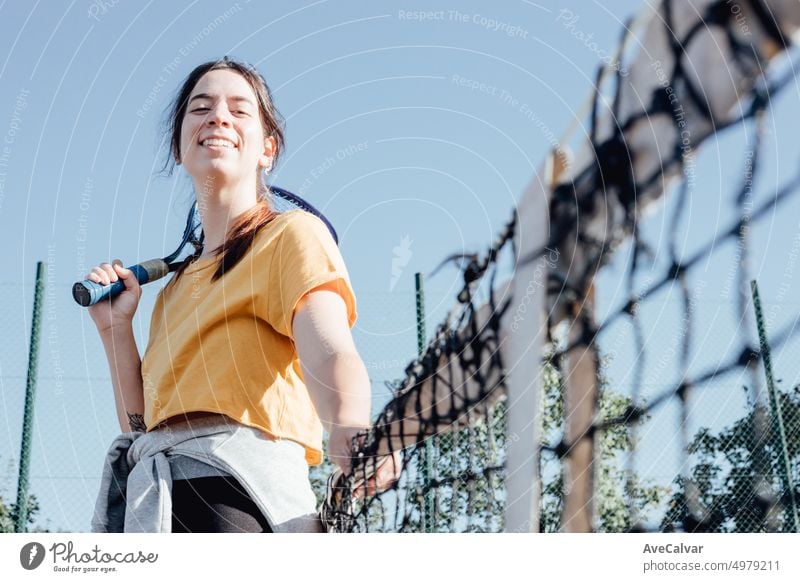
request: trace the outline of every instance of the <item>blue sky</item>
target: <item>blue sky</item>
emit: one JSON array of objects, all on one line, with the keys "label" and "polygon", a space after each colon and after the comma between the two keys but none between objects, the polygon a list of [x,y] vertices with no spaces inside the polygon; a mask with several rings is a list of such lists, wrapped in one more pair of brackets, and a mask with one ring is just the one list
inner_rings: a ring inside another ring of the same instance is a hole
[{"label": "blue sky", "polygon": [[[615,49],[622,21],[638,11],[640,1],[458,3],[412,2],[148,2],[87,0],[71,2],[0,2],[0,140],[0,240],[5,275],[0,282],[5,306],[0,310],[7,333],[1,355],[0,462],[17,459],[35,262],[45,260],[49,269],[35,439],[33,482],[55,527],[84,527],[104,449],[117,430],[105,360],[89,317],[71,302],[69,287],[95,263],[117,257],[128,263],[170,252],[182,225],[192,190],[180,168],[171,178],[159,175],[165,154],[160,127],[162,112],[184,76],[197,64],[227,54],[253,63],[265,76],[286,122],[287,149],[272,182],[301,194],[325,212],[335,225],[359,301],[360,317],[354,336],[379,390],[381,380],[397,377],[415,352],[413,273],[431,271],[447,254],[484,250],[499,231],[550,146],[574,120],[589,95],[597,64]],[[703,151],[681,244],[696,249],[733,218],[731,196],[742,170],[746,131],[733,131]],[[792,247],[798,232],[799,203],[794,201],[753,230],[753,268],[766,301],[782,300],[774,322],[776,326],[797,311],[792,288],[778,296],[781,283],[792,284]],[[737,336],[728,278],[733,250],[724,250],[692,280],[700,292],[700,327],[715,332],[698,338],[697,370],[721,358]],[[797,86],[793,84],[777,102],[767,124],[765,155],[756,186],[756,201],[762,200],[797,167]],[[669,333],[676,331],[674,301],[664,294],[647,313],[651,362],[670,355]],[[460,282],[456,269],[448,268],[427,282],[428,331],[442,319]],[[605,340],[621,347],[610,372],[622,392],[634,355],[622,326]],[[623,300],[622,267],[613,263],[601,278],[599,301],[603,309]],[[665,251],[669,205],[648,219],[647,238]],[[136,321],[141,350],[144,346],[155,288],[147,288]],[[646,464],[673,467],[678,457],[656,441]],[[734,417],[742,402],[733,392],[720,392],[732,411],[712,419],[719,425]],[[674,379],[654,364],[647,379],[653,390]],[[675,419],[665,416],[658,430],[675,433]],[[563,9],[579,17],[569,29],[564,25]],[[698,412],[719,406],[720,397],[710,404],[698,404]],[[797,374],[786,357],[785,376]]]}]

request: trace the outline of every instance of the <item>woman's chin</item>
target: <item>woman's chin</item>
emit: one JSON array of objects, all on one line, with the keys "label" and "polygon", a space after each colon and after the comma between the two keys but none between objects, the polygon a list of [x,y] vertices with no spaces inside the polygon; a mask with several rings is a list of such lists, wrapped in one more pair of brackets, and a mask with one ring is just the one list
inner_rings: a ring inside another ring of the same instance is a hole
[{"label": "woman's chin", "polygon": [[226,183],[231,183],[237,181],[237,175],[233,173],[233,169],[230,164],[218,163],[204,164],[202,167],[191,173],[195,181],[204,184],[210,181],[221,184]]}]

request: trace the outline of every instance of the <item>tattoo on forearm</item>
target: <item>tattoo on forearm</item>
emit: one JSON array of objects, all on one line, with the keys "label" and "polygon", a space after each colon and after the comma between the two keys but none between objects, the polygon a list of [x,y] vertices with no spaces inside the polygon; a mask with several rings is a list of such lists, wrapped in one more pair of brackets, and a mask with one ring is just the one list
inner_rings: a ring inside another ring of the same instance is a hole
[{"label": "tattoo on forearm", "polygon": [[132,431],[146,432],[146,427],[143,416],[142,414],[137,414],[127,413],[129,424]]}]

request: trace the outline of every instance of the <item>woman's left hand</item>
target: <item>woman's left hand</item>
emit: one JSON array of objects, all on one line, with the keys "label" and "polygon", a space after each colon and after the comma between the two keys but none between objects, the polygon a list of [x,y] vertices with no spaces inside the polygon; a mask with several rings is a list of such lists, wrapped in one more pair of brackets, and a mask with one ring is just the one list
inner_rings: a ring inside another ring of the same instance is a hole
[{"label": "woman's left hand", "polygon": [[[384,456],[376,460],[376,464],[368,460],[366,468],[367,477],[366,482],[360,479],[356,482],[356,486],[352,493],[354,497],[359,498],[366,496],[371,496],[386,490],[399,478],[402,470],[402,456],[400,451],[396,451],[392,454]],[[353,459],[352,440],[359,434],[365,431],[366,427],[340,426],[332,429],[329,434],[328,447],[328,454],[332,462],[346,475],[351,472]]]}]

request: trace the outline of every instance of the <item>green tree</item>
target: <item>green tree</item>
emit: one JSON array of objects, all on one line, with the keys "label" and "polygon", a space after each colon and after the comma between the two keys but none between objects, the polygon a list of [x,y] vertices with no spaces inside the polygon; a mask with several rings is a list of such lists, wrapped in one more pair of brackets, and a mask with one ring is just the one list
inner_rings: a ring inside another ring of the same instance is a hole
[{"label": "green tree", "polygon": [[[640,523],[645,522],[660,500],[669,493],[669,489],[640,481],[635,475],[628,476],[624,466],[624,456],[629,449],[631,427],[619,424],[599,433],[596,459],[594,500],[596,516],[596,532],[625,532],[640,524],[631,523],[632,510],[637,514]],[[558,368],[548,354],[543,365],[542,442],[557,443],[565,432],[563,395],[563,380]],[[540,503],[540,530],[544,532],[559,532],[563,499],[563,463],[553,454],[543,454],[540,459],[540,472],[542,480],[542,493]],[[601,372],[600,378],[599,417],[603,419],[619,417],[630,407],[631,399],[610,389],[607,379]],[[607,366],[607,359],[601,362],[601,371]]]},{"label": "green tree", "polygon": [[[12,503],[7,504],[1,495],[0,498],[0,533],[12,533],[15,531],[14,524],[14,518],[16,511],[16,505]],[[34,527],[34,522],[40,509],[39,504],[35,496],[31,495],[28,499],[28,524],[27,531],[32,531],[41,532],[48,531]]]},{"label": "green tree", "polygon": [[[360,516],[365,515],[365,519],[358,519],[358,524],[362,525],[366,522],[368,531],[382,531],[390,529],[385,522],[380,496],[366,499],[369,505],[365,508],[360,502],[355,503],[355,513]],[[330,461],[327,455],[323,455],[323,463],[309,468],[309,476],[311,485],[317,500],[317,509],[321,508],[326,499],[328,480],[336,468]],[[327,451],[327,435],[323,441],[323,451]]]},{"label": "green tree", "polygon": [[[663,530],[686,529],[690,531],[730,532],[759,532],[768,530],[768,520],[775,519],[778,530],[791,531],[791,524],[785,511],[779,509],[778,516],[769,516],[770,498],[778,501],[787,496],[781,479],[782,465],[782,450],[776,448],[770,424],[770,415],[766,414],[765,431],[756,431],[757,408],[752,408],[749,413],[715,435],[707,428],[703,428],[694,436],[689,452],[695,462],[690,473],[688,482],[683,475],[674,480],[676,488],[661,526]],[[777,392],[786,432],[790,472],[798,500],[800,495],[800,384],[788,392]],[[690,511],[686,501],[687,497],[696,499],[694,511]]]},{"label": "green tree", "polygon": [[[7,489],[8,478],[0,489],[0,533],[12,533],[15,531],[14,524],[14,519],[16,512],[16,505],[5,501],[9,496]],[[34,495],[29,495],[28,500],[28,522],[27,531],[44,532],[49,530],[34,527],[34,523],[40,510],[39,502]],[[6,471],[7,475],[11,476],[15,474],[14,462],[9,461]]]},{"label": "green tree", "polygon": [[[328,478],[332,473],[335,467],[329,460],[327,454],[323,454],[323,462],[319,465],[313,466],[309,468],[309,478],[314,492],[317,499],[317,506],[319,507],[324,503]],[[327,451],[327,438],[324,439],[323,446],[323,451]]]},{"label": "green tree", "polygon": [[[506,425],[506,403],[501,400],[488,418],[481,418],[469,427],[443,433],[431,439],[433,458],[426,461],[427,451],[424,442],[406,453],[408,461],[398,490],[374,498],[358,520],[359,525],[367,524],[369,531],[502,532],[505,506],[504,467],[508,436]],[[630,513],[633,508],[642,520],[646,520],[648,515],[669,492],[669,488],[640,482],[634,477],[627,479],[622,459],[629,446],[630,428],[617,424],[599,435],[595,499],[598,531],[609,532],[629,531],[632,527]],[[551,443],[559,441],[564,430],[563,383],[557,367],[547,357],[543,368],[542,441]],[[552,532],[559,530],[563,495],[562,463],[552,455],[543,455],[541,459],[542,489],[540,523],[541,531]],[[629,407],[631,400],[611,390],[601,377],[600,413],[603,418],[619,416]],[[327,478],[333,468],[327,461],[311,470],[311,480],[319,502],[323,502]],[[434,515],[423,515],[432,502]],[[429,462],[432,470],[425,470]]]},{"label": "green tree", "polygon": [[[507,440],[507,433],[505,423],[506,405],[503,400],[495,405],[489,418],[481,418],[468,427],[440,434],[432,439],[433,469],[427,484],[422,466],[425,461],[426,447],[420,445],[416,460],[416,497],[409,500],[420,508],[412,517],[415,531],[429,531],[440,532],[459,531],[483,533],[502,531],[505,504],[504,477],[503,473]],[[434,508],[434,515],[425,517],[433,523],[426,524],[422,518],[422,510],[429,499]]]}]

